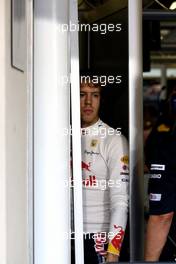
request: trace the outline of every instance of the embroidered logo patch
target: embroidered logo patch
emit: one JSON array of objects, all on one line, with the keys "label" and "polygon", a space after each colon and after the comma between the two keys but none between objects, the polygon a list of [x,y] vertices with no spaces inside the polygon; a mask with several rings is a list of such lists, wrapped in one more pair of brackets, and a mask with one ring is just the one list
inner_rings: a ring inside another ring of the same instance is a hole
[{"label": "embroidered logo patch", "polygon": [[98,140],[94,139],[91,141],[91,147],[96,147],[98,143]]},{"label": "embroidered logo patch", "polygon": [[125,164],[129,164],[129,158],[126,154],[126,156],[124,156],[121,158],[121,162],[123,162]]}]

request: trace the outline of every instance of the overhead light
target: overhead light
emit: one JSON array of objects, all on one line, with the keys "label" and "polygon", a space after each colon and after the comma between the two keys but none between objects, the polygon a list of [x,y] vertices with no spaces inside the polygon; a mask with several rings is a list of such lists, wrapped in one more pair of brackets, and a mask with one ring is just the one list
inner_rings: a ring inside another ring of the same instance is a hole
[{"label": "overhead light", "polygon": [[169,9],[174,10],[176,9],[176,1],[174,1],[169,8]]},{"label": "overhead light", "polygon": [[161,36],[165,37],[166,36],[170,34],[172,32],[168,29],[161,29],[160,32]]},{"label": "overhead light", "polygon": [[168,0],[153,0],[163,8],[167,10],[171,9],[169,10],[175,10],[176,8],[176,1]]}]

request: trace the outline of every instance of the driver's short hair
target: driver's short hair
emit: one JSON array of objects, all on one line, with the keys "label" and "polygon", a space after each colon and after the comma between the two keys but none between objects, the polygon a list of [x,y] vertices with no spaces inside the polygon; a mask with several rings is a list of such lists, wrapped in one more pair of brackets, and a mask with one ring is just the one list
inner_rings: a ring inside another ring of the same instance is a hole
[{"label": "driver's short hair", "polygon": [[[91,71],[81,71],[80,76],[80,87],[87,85],[90,87],[100,88],[100,92],[102,87],[101,84],[99,80],[99,75],[98,75],[95,73]],[[97,80],[98,78],[98,81],[95,81],[95,76]]]}]

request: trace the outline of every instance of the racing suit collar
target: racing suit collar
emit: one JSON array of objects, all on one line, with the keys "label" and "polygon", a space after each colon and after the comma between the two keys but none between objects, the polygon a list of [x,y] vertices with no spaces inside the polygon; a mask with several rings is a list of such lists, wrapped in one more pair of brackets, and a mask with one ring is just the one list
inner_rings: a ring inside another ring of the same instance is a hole
[{"label": "racing suit collar", "polygon": [[86,132],[86,131],[90,132],[90,131],[95,129],[95,128],[99,129],[97,128],[102,125],[102,120],[101,122],[100,117],[97,122],[92,125],[81,129],[82,133],[82,135],[88,134]]}]

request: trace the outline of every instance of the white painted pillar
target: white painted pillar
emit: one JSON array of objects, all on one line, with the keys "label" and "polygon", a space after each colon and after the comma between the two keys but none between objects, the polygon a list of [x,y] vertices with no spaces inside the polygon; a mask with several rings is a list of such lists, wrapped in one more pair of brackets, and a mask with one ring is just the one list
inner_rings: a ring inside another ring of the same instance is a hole
[{"label": "white painted pillar", "polygon": [[70,221],[69,216],[69,188],[64,187],[66,182],[68,182],[69,170],[69,158],[70,154],[69,147],[69,136],[64,136],[64,129],[69,129],[69,115],[70,111],[69,100],[69,83],[63,84],[60,79],[64,76],[68,76],[69,72],[68,31],[61,32],[60,27],[61,24],[68,24],[69,7],[68,0],[35,0],[34,3],[34,210],[34,254],[35,264],[57,264],[61,263],[68,264],[70,259],[70,240],[64,236],[69,232]]}]

